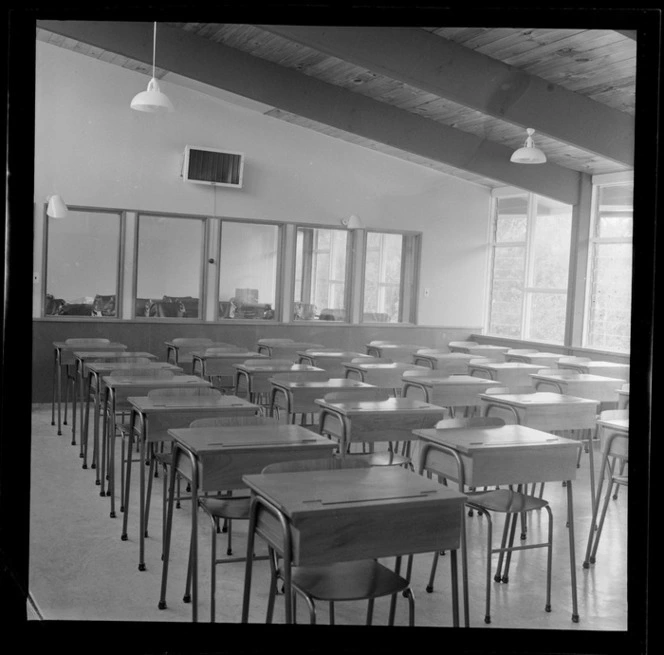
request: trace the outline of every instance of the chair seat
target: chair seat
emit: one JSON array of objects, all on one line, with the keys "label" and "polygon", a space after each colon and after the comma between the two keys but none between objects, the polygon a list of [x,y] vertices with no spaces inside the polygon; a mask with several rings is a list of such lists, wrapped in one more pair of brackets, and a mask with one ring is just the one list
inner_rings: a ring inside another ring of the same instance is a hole
[{"label": "chair seat", "polygon": [[362,561],[343,562],[322,566],[301,566],[293,567],[291,580],[294,587],[315,599],[329,601],[344,601],[361,600],[380,597],[395,594],[405,590],[409,587],[409,582],[375,560],[360,560]]},{"label": "chair seat", "polygon": [[612,478],[612,482],[613,482],[620,485],[627,486],[628,486],[628,476],[622,475],[613,475]]},{"label": "chair seat", "polygon": [[467,493],[468,499],[467,504],[472,505],[485,510],[506,513],[517,513],[530,511],[543,508],[549,504],[546,500],[506,489],[500,489],[484,492],[473,492]]},{"label": "chair seat", "polygon": [[213,517],[223,519],[249,519],[250,501],[250,497],[238,497],[216,498],[205,497],[199,499],[199,505]]}]

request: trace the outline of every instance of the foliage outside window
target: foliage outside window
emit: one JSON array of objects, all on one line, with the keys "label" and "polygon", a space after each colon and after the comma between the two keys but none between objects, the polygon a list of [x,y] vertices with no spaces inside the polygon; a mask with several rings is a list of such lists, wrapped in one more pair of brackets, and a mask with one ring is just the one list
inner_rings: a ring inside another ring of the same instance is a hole
[{"label": "foliage outside window", "polygon": [[349,257],[348,252],[350,240],[348,231],[340,229],[311,228],[302,226],[297,228],[296,245],[295,288],[293,301],[293,320],[325,320],[348,321],[347,286],[346,282]]},{"label": "foliage outside window", "polygon": [[144,215],[138,217],[137,274],[135,309],[135,317],[198,319],[201,315],[202,264],[203,256],[204,222],[200,219]]},{"label": "foliage outside window", "polygon": [[63,219],[47,218],[47,251],[46,282],[43,309],[44,316],[92,316],[118,317],[118,280],[121,222],[121,213],[90,210],[78,210],[70,207],[67,217]]},{"label": "foliage outside window", "polygon": [[589,257],[588,288],[584,346],[592,348],[628,353],[630,349],[632,258],[633,198],[633,187],[632,182],[597,186],[594,191],[595,197]]},{"label": "foliage outside window", "polygon": [[534,194],[523,193],[515,196],[496,198],[493,221],[492,240],[493,255],[488,334],[562,345],[565,334],[568,274],[569,268],[572,207]]},{"label": "foliage outside window", "polygon": [[250,319],[275,320],[275,314],[277,279],[277,267],[279,244],[279,229],[276,225],[223,221],[221,231],[221,252],[219,266],[219,319]]}]

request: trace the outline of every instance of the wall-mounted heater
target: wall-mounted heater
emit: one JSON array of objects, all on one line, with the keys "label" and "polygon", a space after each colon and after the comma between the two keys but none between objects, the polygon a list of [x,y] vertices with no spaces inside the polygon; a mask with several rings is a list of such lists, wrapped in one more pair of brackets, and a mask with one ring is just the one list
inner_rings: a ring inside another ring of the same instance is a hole
[{"label": "wall-mounted heater", "polygon": [[243,183],[244,153],[224,151],[214,149],[189,145],[185,147],[182,176],[185,181],[203,184],[241,188]]}]

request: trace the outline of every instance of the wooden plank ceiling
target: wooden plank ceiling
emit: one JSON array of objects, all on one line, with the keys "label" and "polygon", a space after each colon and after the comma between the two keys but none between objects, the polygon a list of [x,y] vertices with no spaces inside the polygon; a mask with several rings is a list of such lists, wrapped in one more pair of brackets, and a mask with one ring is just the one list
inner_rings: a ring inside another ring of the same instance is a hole
[{"label": "wooden plank ceiling", "polygon": [[[169,72],[187,76],[187,68],[168,61],[168,30],[176,35],[179,58],[186,57],[185,46],[204,42],[219,44],[289,71],[287,80],[302,80],[303,90],[337,89],[338,98],[355,98],[362,103],[352,110],[371,112],[386,105],[390,107],[384,130],[356,129],[356,121],[331,119],[326,112],[302,111],[297,103],[279,102],[278,94],[253,97],[271,107],[265,114],[447,173],[491,188],[515,183],[514,168],[524,176],[524,183],[515,185],[545,193],[545,177],[558,180],[559,197],[573,202],[578,173],[596,174],[632,170],[636,68],[636,41],[632,34],[600,29],[448,28],[327,28],[206,23],[161,23],[157,52],[158,76],[167,79]],[[118,33],[108,40],[75,27],[68,31],[67,23],[79,25],[79,21],[39,21],[37,39],[150,75],[151,47],[145,53],[114,46]],[[411,147],[394,133],[391,117],[403,117],[404,129],[422,131],[431,138],[440,131],[441,138],[450,139],[450,148],[477,148],[478,156],[438,155],[434,149]],[[509,152],[523,145],[526,127],[536,128],[535,142],[546,154],[549,162],[542,166],[496,165],[496,161],[509,159]],[[221,86],[210,75],[206,82]],[[227,86],[235,94],[242,88]],[[479,151],[489,145],[491,154]]]}]

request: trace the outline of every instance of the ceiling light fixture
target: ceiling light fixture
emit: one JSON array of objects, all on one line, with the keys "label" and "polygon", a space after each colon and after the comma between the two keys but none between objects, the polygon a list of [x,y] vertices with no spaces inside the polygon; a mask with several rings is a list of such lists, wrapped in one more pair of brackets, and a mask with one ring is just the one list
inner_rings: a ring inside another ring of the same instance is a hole
[{"label": "ceiling light fixture", "polygon": [[362,228],[362,224],[360,218],[354,214],[346,218],[341,219],[341,224],[345,226],[348,229],[358,229]]},{"label": "ceiling light fixture", "polygon": [[535,131],[533,128],[527,128],[528,137],[527,138],[524,146],[516,150],[512,155],[510,161],[514,163],[527,164],[538,164],[545,163],[547,159],[543,151],[535,146],[532,136]]},{"label": "ceiling light fixture", "polygon": [[56,219],[65,218],[68,213],[68,209],[61,196],[56,194],[49,197],[48,202],[47,208],[46,212],[48,216]]},{"label": "ceiling light fixture", "polygon": [[154,21],[153,38],[153,64],[152,77],[149,83],[146,91],[138,93],[131,101],[131,108],[135,110],[154,113],[173,112],[174,108],[167,96],[160,91],[158,83],[155,74],[156,40],[156,29],[157,23]]}]

